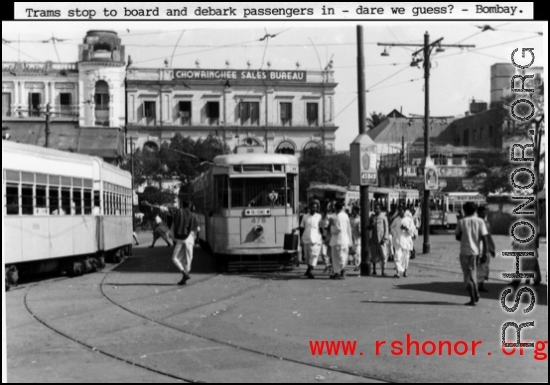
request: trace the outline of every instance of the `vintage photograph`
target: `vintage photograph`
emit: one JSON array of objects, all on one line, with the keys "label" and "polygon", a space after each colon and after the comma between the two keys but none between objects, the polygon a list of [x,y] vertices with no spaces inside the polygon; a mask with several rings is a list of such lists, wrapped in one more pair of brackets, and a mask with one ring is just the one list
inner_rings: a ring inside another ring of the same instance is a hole
[{"label": "vintage photograph", "polygon": [[547,22],[501,21],[309,21],[196,22],[2,21],[2,172],[3,260],[5,276],[6,364],[8,382],[310,382],[544,382],[548,381],[547,237],[545,101],[544,76],[548,62]]}]

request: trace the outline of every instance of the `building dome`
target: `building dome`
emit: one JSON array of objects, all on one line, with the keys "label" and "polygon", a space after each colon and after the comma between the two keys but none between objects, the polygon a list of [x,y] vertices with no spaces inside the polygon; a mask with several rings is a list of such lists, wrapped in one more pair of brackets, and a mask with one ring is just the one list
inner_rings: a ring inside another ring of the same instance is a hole
[{"label": "building dome", "polygon": [[105,30],[89,30],[83,40],[83,43],[80,48],[79,62],[112,62],[123,63],[124,59],[124,48],[121,44],[121,40],[115,31]]}]

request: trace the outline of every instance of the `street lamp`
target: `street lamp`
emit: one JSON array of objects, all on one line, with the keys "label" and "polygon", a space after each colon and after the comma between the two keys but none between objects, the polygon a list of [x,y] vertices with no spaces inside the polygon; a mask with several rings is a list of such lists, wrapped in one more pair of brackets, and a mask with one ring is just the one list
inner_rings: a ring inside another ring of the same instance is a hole
[{"label": "street lamp", "polygon": [[[430,44],[428,31],[424,36],[424,44],[381,43],[378,43],[379,46],[413,46],[421,48],[412,54],[413,60],[410,65],[414,67],[423,60],[424,64],[424,71],[425,87],[424,85],[425,101],[424,128],[424,164],[429,163],[429,125],[430,121],[429,112],[429,89],[430,63],[430,56],[433,49],[437,46],[436,52],[443,52],[443,47],[470,48],[476,47],[473,45],[461,45],[457,44],[451,45],[447,45],[441,44],[443,37]],[[425,189],[424,197],[422,218],[423,222],[424,234],[423,253],[426,254],[430,252],[429,233],[429,189]],[[415,59],[421,52],[423,55],[423,59]]]}]

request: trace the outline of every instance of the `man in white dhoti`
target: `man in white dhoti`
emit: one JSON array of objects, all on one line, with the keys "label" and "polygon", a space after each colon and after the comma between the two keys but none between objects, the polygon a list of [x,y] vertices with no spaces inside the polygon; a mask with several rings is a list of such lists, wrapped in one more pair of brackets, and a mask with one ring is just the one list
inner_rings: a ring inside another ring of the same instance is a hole
[{"label": "man in white dhoti", "polygon": [[310,205],[310,212],[303,216],[300,226],[303,230],[302,240],[304,248],[304,259],[308,266],[305,276],[311,279],[315,278],[313,274],[313,270],[317,264],[319,256],[321,252],[322,241],[321,226],[322,216],[318,213],[320,205],[319,200],[314,200]]},{"label": "man in white dhoti", "polygon": [[345,273],[345,268],[349,254],[349,248],[352,242],[352,232],[349,217],[345,212],[343,203],[339,202],[335,204],[337,215],[335,219],[334,217],[331,224],[330,224],[331,238],[330,242],[332,257],[333,268],[335,273],[329,278],[333,279],[344,279]]},{"label": "man in white dhoti", "polygon": [[397,273],[393,276],[400,279],[400,273],[405,277],[407,276],[407,272],[410,256],[410,252],[413,248],[413,238],[416,234],[416,228],[413,220],[411,216],[406,216],[404,206],[400,204],[398,208],[398,217],[392,222],[391,229],[393,243],[395,251],[395,262]]}]

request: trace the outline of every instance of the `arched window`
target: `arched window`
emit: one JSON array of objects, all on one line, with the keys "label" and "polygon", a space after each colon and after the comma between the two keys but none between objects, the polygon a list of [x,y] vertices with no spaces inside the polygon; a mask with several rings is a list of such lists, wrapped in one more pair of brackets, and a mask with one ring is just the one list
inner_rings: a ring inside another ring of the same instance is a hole
[{"label": "arched window", "polygon": [[303,151],[305,151],[316,148],[320,148],[321,147],[319,143],[314,141],[310,141],[304,146]]},{"label": "arched window", "polygon": [[257,139],[250,137],[248,137],[242,140],[242,145],[245,146],[253,147],[254,146],[262,146],[262,143]]},{"label": "arched window", "polygon": [[295,153],[295,147],[291,142],[287,141],[282,141],[278,146],[275,152],[279,154],[287,154],[294,155]]},{"label": "arched window", "polygon": [[95,94],[94,98],[95,104],[95,113],[96,125],[107,126],[109,125],[109,87],[106,81],[101,80],[96,82],[95,89]]},{"label": "arched window", "polygon": [[159,147],[157,143],[153,142],[146,142],[143,146],[143,150],[151,152],[155,152],[159,151]]}]

